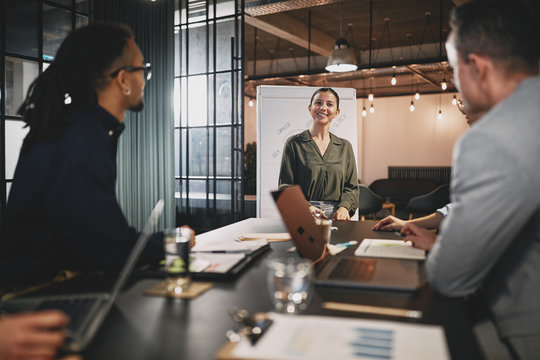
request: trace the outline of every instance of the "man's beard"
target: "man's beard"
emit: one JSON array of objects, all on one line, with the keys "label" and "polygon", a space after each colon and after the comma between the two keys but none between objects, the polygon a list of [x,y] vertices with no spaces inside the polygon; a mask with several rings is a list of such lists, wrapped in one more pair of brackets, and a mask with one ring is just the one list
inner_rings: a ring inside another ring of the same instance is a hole
[{"label": "man's beard", "polygon": [[130,111],[137,112],[141,112],[144,108],[144,103],[142,99],[141,99],[139,103],[128,108]]}]

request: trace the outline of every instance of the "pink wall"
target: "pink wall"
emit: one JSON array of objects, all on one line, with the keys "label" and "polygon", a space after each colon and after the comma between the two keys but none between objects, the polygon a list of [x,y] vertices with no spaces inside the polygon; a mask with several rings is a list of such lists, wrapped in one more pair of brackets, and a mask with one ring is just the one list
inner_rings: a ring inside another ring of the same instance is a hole
[{"label": "pink wall", "polygon": [[[451,166],[452,150],[456,141],[468,128],[464,117],[455,106],[450,103],[454,94],[434,95],[422,95],[419,101],[415,101],[415,111],[410,113],[409,108],[411,97],[407,96],[374,99],[375,114],[368,113],[364,119],[361,115],[364,99],[357,99],[358,137],[358,174],[362,182],[368,185],[376,179],[387,177],[387,166]],[[253,108],[248,106],[249,99],[245,97],[245,144],[256,141],[256,100]],[[443,119],[437,119],[440,98]],[[365,107],[369,110],[370,102],[365,98]]]},{"label": "pink wall", "polygon": [[[410,96],[374,99],[375,113],[362,118],[361,113],[363,105],[363,99],[358,99],[357,106],[358,117],[360,122],[358,127],[359,147],[358,172],[362,183],[369,184],[378,178],[387,178],[387,166],[451,166],[452,152],[455,142],[468,128],[465,118],[451,102],[453,94],[437,95],[422,95],[418,101],[415,100],[415,112],[409,112]],[[440,98],[443,119],[437,119]],[[365,103],[368,110],[370,104],[366,98]]]}]

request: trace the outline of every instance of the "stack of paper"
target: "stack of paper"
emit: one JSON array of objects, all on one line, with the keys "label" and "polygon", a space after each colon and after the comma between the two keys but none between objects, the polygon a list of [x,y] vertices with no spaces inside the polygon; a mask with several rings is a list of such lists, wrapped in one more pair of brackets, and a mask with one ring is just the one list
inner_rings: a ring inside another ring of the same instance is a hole
[{"label": "stack of paper", "polygon": [[411,243],[400,240],[364,239],[355,252],[355,256],[377,257],[392,258],[404,259],[425,260],[426,255],[424,250],[413,247]]}]

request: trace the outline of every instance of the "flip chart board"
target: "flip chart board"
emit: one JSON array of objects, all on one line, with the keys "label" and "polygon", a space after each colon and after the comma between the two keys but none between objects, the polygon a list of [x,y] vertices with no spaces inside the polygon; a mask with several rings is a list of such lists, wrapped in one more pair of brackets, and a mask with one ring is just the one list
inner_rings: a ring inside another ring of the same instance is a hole
[{"label": "flip chart board", "polygon": [[[257,217],[274,218],[280,218],[279,213],[269,192],[277,189],[283,148],[286,141],[289,137],[310,128],[312,124],[312,119],[308,109],[311,97],[317,87],[277,86],[258,86],[257,91]],[[332,121],[330,132],[349,141],[352,145],[356,160],[358,158],[357,149],[356,90],[347,88],[333,88],[338,94],[340,98],[340,114]]]}]

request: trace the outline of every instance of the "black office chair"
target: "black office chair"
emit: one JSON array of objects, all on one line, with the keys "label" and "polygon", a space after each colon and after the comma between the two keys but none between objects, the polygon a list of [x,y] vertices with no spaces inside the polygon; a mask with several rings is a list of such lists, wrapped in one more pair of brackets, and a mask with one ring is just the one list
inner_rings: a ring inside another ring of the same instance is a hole
[{"label": "black office chair", "polygon": [[449,184],[444,184],[446,185],[441,185],[429,193],[424,195],[414,197],[410,199],[407,205],[407,209],[409,212],[409,219],[412,219],[414,214],[423,216],[432,213],[438,209],[444,206],[450,202],[449,197]]},{"label": "black office chair", "polygon": [[366,186],[360,183],[359,188],[359,201],[358,214],[363,222],[365,219],[365,215],[372,215],[373,220],[377,220],[376,219],[375,213],[381,210],[384,200],[379,196],[372,191]]}]

